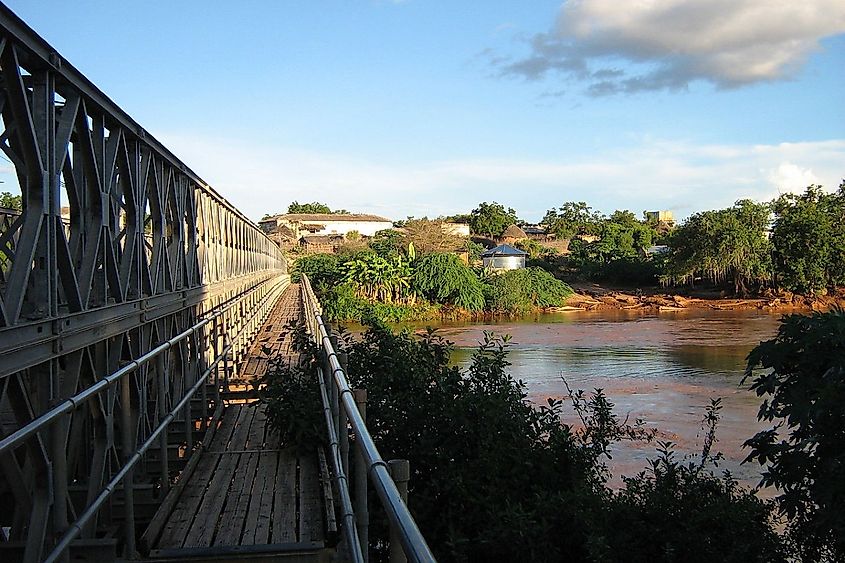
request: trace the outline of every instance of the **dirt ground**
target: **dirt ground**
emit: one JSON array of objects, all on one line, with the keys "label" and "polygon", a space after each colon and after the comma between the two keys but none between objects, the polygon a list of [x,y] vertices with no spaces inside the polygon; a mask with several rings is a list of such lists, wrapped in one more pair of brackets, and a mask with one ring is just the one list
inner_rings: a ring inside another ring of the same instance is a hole
[{"label": "dirt ground", "polygon": [[568,299],[564,307],[552,308],[551,310],[621,310],[637,309],[657,312],[693,309],[734,310],[751,310],[755,309],[781,312],[826,311],[836,307],[845,308],[845,288],[840,288],[833,295],[806,296],[784,292],[776,292],[770,291],[761,296],[753,298],[728,298],[722,293],[712,290],[683,289],[670,293],[662,292],[661,288],[646,288],[642,289],[622,288],[592,283],[577,282],[570,284],[576,293]]}]

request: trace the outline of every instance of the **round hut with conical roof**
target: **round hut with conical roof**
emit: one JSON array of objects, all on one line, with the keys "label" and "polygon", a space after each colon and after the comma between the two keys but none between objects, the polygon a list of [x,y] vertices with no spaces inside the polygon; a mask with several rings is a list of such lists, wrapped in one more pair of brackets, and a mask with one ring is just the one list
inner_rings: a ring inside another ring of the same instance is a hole
[{"label": "round hut with conical roof", "polygon": [[525,231],[515,224],[511,224],[503,233],[500,238],[501,242],[505,244],[513,244],[518,241],[523,240],[529,238]]}]

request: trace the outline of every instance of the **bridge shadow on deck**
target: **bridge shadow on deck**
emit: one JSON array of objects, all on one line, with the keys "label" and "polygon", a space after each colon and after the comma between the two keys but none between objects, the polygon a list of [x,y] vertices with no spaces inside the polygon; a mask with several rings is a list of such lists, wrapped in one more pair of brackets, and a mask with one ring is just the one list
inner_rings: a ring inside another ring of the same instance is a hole
[{"label": "bridge shadow on deck", "polygon": [[330,479],[323,452],[315,450],[304,454],[279,444],[279,436],[268,427],[265,404],[258,400],[245,399],[254,379],[263,375],[268,366],[267,357],[261,349],[270,347],[272,357],[282,356],[286,362],[298,362],[300,357],[291,349],[290,335],[284,326],[302,313],[299,285],[290,285],[257,335],[251,351],[241,364],[237,378],[230,383],[241,392],[234,394],[238,402],[227,404],[219,421],[213,424],[198,455],[198,461],[166,498],[145,534],[142,542],[152,560],[229,560],[282,558],[286,561],[331,561],[336,531]]}]

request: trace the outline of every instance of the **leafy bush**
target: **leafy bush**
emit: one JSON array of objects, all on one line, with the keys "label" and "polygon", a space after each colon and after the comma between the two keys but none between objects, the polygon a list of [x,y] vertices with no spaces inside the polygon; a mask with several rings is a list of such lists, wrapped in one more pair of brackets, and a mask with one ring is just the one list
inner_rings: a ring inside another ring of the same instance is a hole
[{"label": "leafy bush", "polygon": [[[809,316],[793,315],[784,317],[776,338],[760,344],[749,354],[745,378],[753,378],[752,388],[761,396],[767,396],[759,410],[758,420],[778,421],[772,429],[760,432],[745,443],[752,449],[746,461],[756,460],[766,465],[761,485],[778,487],[777,501],[780,511],[789,518],[789,534],[806,560],[845,560],[845,452],[845,322],[845,312],[838,310]],[[754,372],[758,365],[765,369]]]},{"label": "leafy bush", "polygon": [[527,313],[538,307],[561,306],[573,292],[571,288],[541,268],[531,267],[522,269],[507,271],[490,275],[486,280],[485,295],[488,309],[494,313],[499,314],[517,315]]},{"label": "leafy bush", "polygon": [[[289,364],[284,356],[268,358],[268,367],[265,373],[255,384],[260,396],[267,404],[266,412],[270,426],[280,434],[280,444],[312,452],[314,447],[327,441],[322,412],[320,393],[315,370],[316,346],[310,342],[302,324],[290,323],[285,328],[293,333],[294,348],[302,353],[302,361],[297,364]],[[269,353],[269,348],[264,348],[264,354]]]},{"label": "leafy bush", "polygon": [[[466,371],[449,364],[451,345],[432,331],[417,339],[407,332],[396,334],[376,323],[360,339],[344,338],[353,387],[368,390],[368,427],[385,459],[402,458],[411,460],[410,507],[425,537],[440,561],[783,561],[782,547],[768,523],[769,508],[729,478],[717,478],[700,465],[675,463],[667,443],[650,471],[626,480],[626,488],[616,494],[607,487],[608,470],[605,463],[612,445],[622,439],[646,440],[653,436],[638,420],[633,426],[616,418],[612,404],[599,389],[590,395],[570,392],[570,398],[582,421],[578,427],[560,423],[564,403],[556,398],[536,406],[527,400],[525,384],[508,375],[507,339],[487,333]],[[373,510],[370,536],[376,560],[385,560],[387,526],[382,514]],[[710,455],[716,419],[701,459],[716,459]]]},{"label": "leafy bush", "polygon": [[292,280],[296,283],[300,282],[301,274],[305,274],[309,279],[314,287],[324,286],[328,287],[337,284],[341,278],[341,263],[337,255],[324,253],[304,256],[298,258],[293,267],[292,272]]},{"label": "leafy bush", "polygon": [[432,301],[445,304],[451,304],[472,311],[482,310],[484,306],[483,286],[474,272],[455,255],[450,253],[430,253],[418,258],[413,264],[413,274],[412,283],[415,290],[419,293]]},{"label": "leafy bush", "polygon": [[787,561],[784,546],[770,523],[772,504],[759,500],[752,491],[740,487],[727,471],[720,479],[707,468],[716,465],[722,454],[712,454],[721,401],[717,399],[711,402],[703,421],[703,428],[706,436],[698,463],[675,459],[674,443],[664,441],[658,442],[658,457],[649,461],[649,468],[633,477],[623,478],[625,487],[610,497],[602,511],[605,530],[591,546],[594,559],[604,561],[637,561],[650,562],[699,561],[768,562]]},{"label": "leafy bush", "polygon": [[[352,386],[368,389],[368,425],[384,458],[409,458],[412,471],[410,505],[423,532],[439,560],[554,560],[549,554],[576,553],[584,549],[585,525],[562,501],[598,487],[599,474],[593,471],[598,450],[576,447],[581,435],[560,424],[562,402],[554,399],[536,409],[526,398],[525,386],[508,375],[504,339],[487,334],[466,372],[449,364],[451,345],[432,332],[417,340],[406,332],[395,334],[383,326],[372,326],[360,341],[346,340]],[[373,543],[385,542],[387,530],[383,520],[375,520],[370,528]],[[565,543],[557,540],[556,526],[576,532]]]},{"label": "leafy bush", "polygon": [[324,318],[329,321],[346,321],[357,320],[361,318],[363,312],[367,306],[368,302],[360,298],[357,293],[356,289],[351,283],[343,283],[332,287],[324,289],[320,297]]}]

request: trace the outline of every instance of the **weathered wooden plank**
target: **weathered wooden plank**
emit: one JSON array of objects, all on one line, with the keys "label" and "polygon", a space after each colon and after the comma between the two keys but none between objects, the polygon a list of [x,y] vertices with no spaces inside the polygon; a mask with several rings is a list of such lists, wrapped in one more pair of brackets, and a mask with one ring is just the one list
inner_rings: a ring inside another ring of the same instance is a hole
[{"label": "weathered wooden plank", "polygon": [[298,479],[297,468],[298,463],[297,456],[292,447],[279,452],[279,462],[275,478],[272,529],[272,542],[277,543],[297,542],[298,533],[297,528],[298,523],[297,514],[297,496],[296,492]]},{"label": "weathered wooden plank", "polygon": [[299,474],[299,541],[323,541],[322,510],[321,496],[316,459],[316,450],[299,456],[300,469]]},{"label": "weathered wooden plank", "polygon": [[[203,496],[211,478],[220,460],[220,456],[209,452],[204,452],[199,460],[193,475],[180,496],[177,504],[163,528],[160,539],[155,543],[159,548],[180,547],[183,543],[186,535],[195,517]],[[229,406],[224,413],[220,426],[215,432],[208,449],[221,449],[229,440],[234,429],[240,411],[237,406]]]},{"label": "weathered wooden plank", "polygon": [[[233,479],[234,470],[237,466],[242,454],[221,454],[221,459],[213,475],[196,516],[183,543],[183,547],[198,547],[211,545],[218,521],[228,492]],[[229,448],[239,450],[245,442],[255,410],[246,406],[242,406],[239,410],[240,415],[229,443]]]},{"label": "weathered wooden plank", "polygon": [[266,403],[257,403],[255,407],[256,411],[251,429],[245,445],[245,449],[261,449],[265,447],[267,428]]},{"label": "weathered wooden plank", "polygon": [[242,541],[242,545],[253,545],[271,543],[270,534],[273,500],[273,492],[278,460],[278,452],[270,452],[266,451],[261,453],[253,487],[250,509],[244,527]]},{"label": "weathered wooden plank", "polygon": [[[205,451],[206,447],[203,446],[192,454],[186,466],[180,475],[175,485],[171,488],[142,536],[140,544],[145,552],[155,545],[156,540],[164,526],[170,518],[172,512],[177,505],[185,488],[191,481],[192,476],[197,469]],[[224,408],[221,402],[216,408],[208,429],[203,437],[204,442],[210,442],[219,430]],[[205,479],[205,475],[202,475],[201,479]]]},{"label": "weathered wooden plank", "polygon": [[236,470],[230,494],[226,501],[218,531],[213,542],[214,546],[226,546],[241,545],[241,537],[250,503],[252,489],[259,456],[258,452],[240,455],[241,461]]}]

